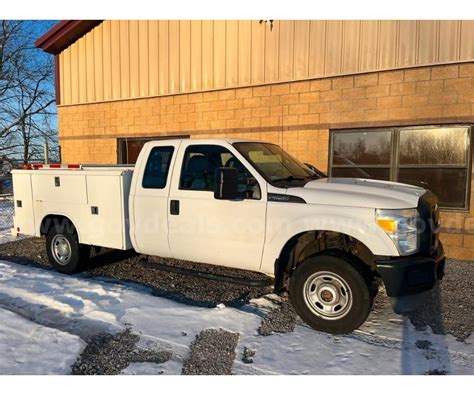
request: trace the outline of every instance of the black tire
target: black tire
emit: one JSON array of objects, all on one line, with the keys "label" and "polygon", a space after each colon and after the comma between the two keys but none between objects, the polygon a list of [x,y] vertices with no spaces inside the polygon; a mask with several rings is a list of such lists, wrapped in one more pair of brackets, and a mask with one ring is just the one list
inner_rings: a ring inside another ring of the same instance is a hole
[{"label": "black tire", "polygon": [[[370,285],[360,270],[352,263],[348,257],[331,255],[316,255],[305,260],[298,265],[290,279],[290,299],[297,313],[302,319],[306,323],[316,330],[336,334],[342,334],[351,332],[359,327],[366,319],[371,310],[373,299],[370,289]],[[326,308],[332,308],[339,311],[329,312],[324,311],[326,303]]]},{"label": "black tire", "polygon": [[[49,261],[56,271],[66,274],[71,274],[79,271],[84,268],[89,258],[90,252],[90,246],[79,244],[77,234],[74,228],[70,222],[65,220],[52,226],[47,235],[46,240],[46,250]],[[60,243],[66,247],[67,251],[62,255],[54,248]],[[60,260],[62,256],[64,260]]]}]

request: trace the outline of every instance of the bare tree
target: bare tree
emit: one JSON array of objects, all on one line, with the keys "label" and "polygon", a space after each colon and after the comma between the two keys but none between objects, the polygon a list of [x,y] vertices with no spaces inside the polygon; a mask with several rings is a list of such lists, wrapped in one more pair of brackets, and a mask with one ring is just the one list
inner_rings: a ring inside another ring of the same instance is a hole
[{"label": "bare tree", "polygon": [[48,142],[53,148],[57,146],[55,110],[54,105],[54,74],[53,59],[34,47],[34,41],[39,35],[38,23],[44,30],[50,26],[52,22],[28,21],[0,21],[0,157],[10,160],[19,160],[26,165],[33,160],[40,160],[43,156],[43,143]]}]

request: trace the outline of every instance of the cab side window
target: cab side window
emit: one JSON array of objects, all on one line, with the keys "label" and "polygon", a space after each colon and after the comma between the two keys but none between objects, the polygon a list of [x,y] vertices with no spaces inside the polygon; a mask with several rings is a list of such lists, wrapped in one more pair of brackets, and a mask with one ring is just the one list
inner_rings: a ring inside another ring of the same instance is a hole
[{"label": "cab side window", "polygon": [[259,191],[248,191],[248,180],[253,179],[252,175],[234,155],[224,147],[216,145],[193,145],[187,147],[184,156],[180,180],[180,189],[200,191],[214,191],[216,171],[219,167],[232,167],[237,169],[239,176],[239,190],[243,193],[249,192],[249,198],[260,198],[260,191],[257,183],[252,187]]},{"label": "cab side window", "polygon": [[143,188],[152,189],[162,189],[166,186],[170,165],[174,150],[174,147],[167,146],[163,147],[154,147],[151,151],[146,164],[142,184]]}]

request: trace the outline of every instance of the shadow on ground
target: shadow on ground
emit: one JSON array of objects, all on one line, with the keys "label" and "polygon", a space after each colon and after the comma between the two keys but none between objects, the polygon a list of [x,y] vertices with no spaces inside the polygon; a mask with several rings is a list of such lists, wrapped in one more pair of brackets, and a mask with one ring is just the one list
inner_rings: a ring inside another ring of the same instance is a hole
[{"label": "shadow on ground", "polygon": [[[93,251],[89,267],[79,275],[89,277],[100,277],[106,281],[137,284],[149,288],[154,295],[169,298],[183,303],[205,307],[213,307],[220,303],[235,307],[242,307],[252,298],[256,298],[271,292],[272,287],[254,287],[209,280],[181,274],[146,268],[141,262],[144,257],[132,251],[121,251],[105,249]],[[429,326],[435,334],[452,334],[463,342],[474,330],[474,274],[473,263],[469,261],[448,260],[446,266],[446,274],[440,286],[434,288],[421,309],[407,316],[418,330]],[[0,259],[33,266],[51,269],[45,253],[44,238],[30,238],[0,245]],[[156,260],[178,268],[203,271],[216,275],[221,275],[247,277],[252,280],[263,280],[267,277],[259,273],[200,264],[172,259],[165,259],[150,257],[150,261]]]},{"label": "shadow on ground", "polygon": [[[222,303],[232,307],[240,307],[246,304],[250,299],[259,297],[272,291],[271,287],[256,287],[225,283],[171,272],[147,268],[142,263],[144,257],[132,251],[121,251],[102,248],[98,250],[93,249],[91,258],[87,268],[77,275],[95,278],[99,277],[104,280],[119,283],[132,283],[147,287],[154,295],[168,298],[182,303],[205,307],[214,307],[218,304]],[[47,259],[43,238],[29,238],[0,245],[0,259],[26,265],[53,270]],[[243,277],[258,281],[268,279],[264,275],[259,273],[182,261],[173,259],[165,259],[150,257],[150,261],[156,260],[178,268],[201,271],[216,275]]]}]

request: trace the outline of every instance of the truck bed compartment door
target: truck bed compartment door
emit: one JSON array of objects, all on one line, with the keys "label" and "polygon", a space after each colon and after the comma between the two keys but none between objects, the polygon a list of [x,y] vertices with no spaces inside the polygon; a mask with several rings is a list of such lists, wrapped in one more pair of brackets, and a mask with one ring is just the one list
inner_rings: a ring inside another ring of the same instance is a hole
[{"label": "truck bed compartment door", "polygon": [[31,175],[27,172],[21,172],[18,170],[14,170],[13,174],[14,196],[14,204],[15,210],[14,223],[15,233],[19,227],[19,233],[27,235],[35,235],[36,229],[31,182]]}]

